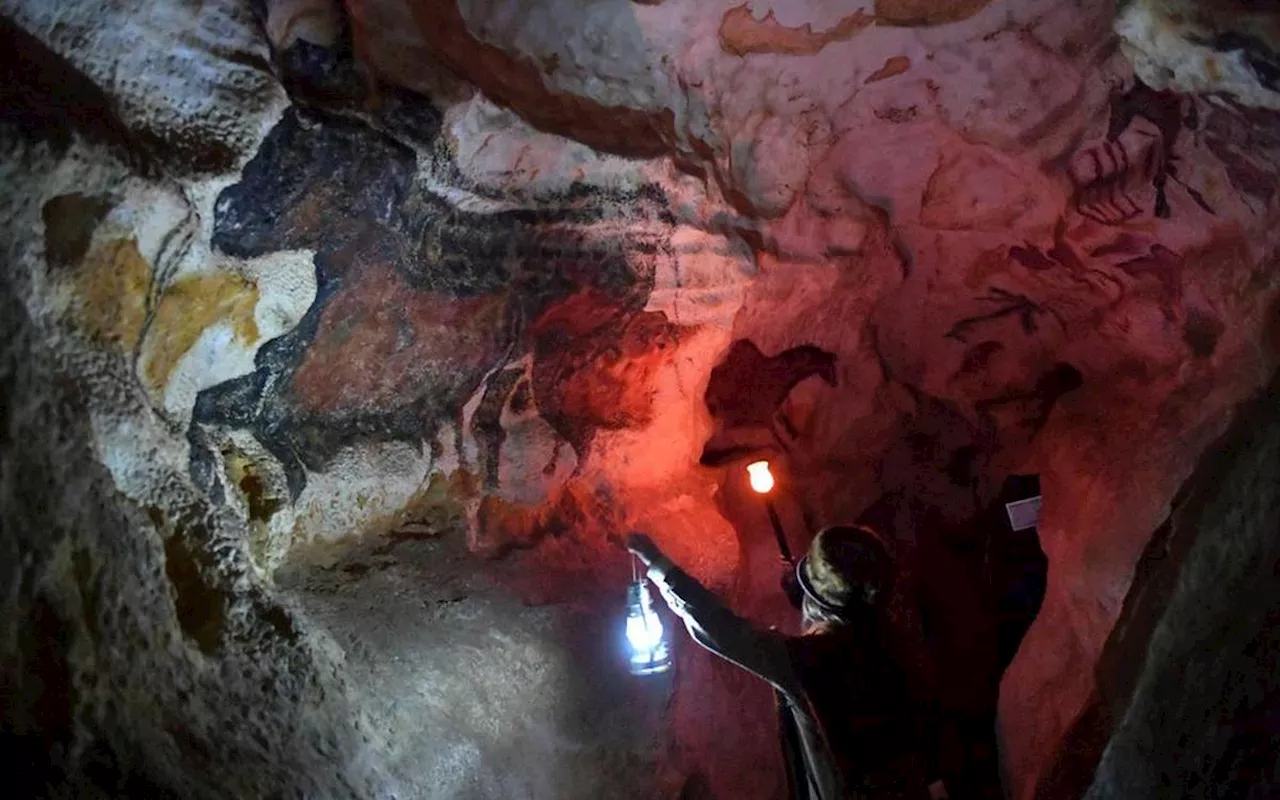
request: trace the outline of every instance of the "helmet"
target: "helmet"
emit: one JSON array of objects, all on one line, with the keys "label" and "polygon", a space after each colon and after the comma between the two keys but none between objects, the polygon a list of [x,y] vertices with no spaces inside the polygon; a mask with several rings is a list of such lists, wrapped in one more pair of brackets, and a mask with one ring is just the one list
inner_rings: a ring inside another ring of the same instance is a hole
[{"label": "helmet", "polygon": [[855,610],[859,604],[876,607],[883,603],[893,585],[894,575],[894,560],[880,535],[870,528],[859,525],[841,525],[826,528],[813,540],[809,552],[797,566],[797,577],[805,593],[820,609],[839,616]]}]

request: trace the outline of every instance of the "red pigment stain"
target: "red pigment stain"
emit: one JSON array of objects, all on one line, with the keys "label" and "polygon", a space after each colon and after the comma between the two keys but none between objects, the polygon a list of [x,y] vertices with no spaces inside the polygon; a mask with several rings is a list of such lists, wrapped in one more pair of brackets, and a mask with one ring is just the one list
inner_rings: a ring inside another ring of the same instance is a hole
[{"label": "red pigment stain", "polygon": [[419,397],[434,386],[454,380],[456,375],[484,368],[495,356],[505,299],[502,295],[459,299],[413,288],[389,266],[380,264],[354,269],[348,277],[354,288],[341,292],[324,310],[314,342],[309,347],[293,381],[292,392],[297,402],[309,411],[323,413],[394,408]]}]

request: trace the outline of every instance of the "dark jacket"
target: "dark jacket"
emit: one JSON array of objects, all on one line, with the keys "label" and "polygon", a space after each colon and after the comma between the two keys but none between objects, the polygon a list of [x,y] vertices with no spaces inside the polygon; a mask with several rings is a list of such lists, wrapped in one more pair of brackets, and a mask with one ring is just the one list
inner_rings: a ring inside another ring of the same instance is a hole
[{"label": "dark jacket", "polygon": [[849,798],[928,798],[924,773],[914,755],[912,715],[904,677],[895,664],[887,644],[874,624],[848,626],[796,638],[758,629],[726,608],[721,600],[665,558],[651,564],[647,573],[697,643],[769,682],[780,693],[799,739],[804,774],[811,800],[845,800]]}]

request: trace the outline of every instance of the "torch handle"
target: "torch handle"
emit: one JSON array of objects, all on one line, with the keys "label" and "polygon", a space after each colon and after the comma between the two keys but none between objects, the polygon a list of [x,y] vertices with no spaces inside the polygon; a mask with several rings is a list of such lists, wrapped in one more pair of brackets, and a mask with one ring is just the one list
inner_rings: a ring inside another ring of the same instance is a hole
[{"label": "torch handle", "polygon": [[774,506],[773,502],[770,500],[766,502],[766,507],[780,552],[784,560],[790,565],[794,565],[794,560],[785,536],[782,524]]}]

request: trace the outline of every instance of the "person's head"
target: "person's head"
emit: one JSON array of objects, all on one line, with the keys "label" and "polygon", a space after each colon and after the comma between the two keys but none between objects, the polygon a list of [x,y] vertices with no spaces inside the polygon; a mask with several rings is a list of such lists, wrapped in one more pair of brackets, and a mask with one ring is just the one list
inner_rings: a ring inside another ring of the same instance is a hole
[{"label": "person's head", "polygon": [[797,566],[797,576],[804,593],[802,608],[806,628],[822,623],[840,625],[871,616],[883,607],[893,586],[895,569],[894,561],[880,535],[869,527],[858,525],[841,525],[826,528],[815,537],[807,554]]}]

